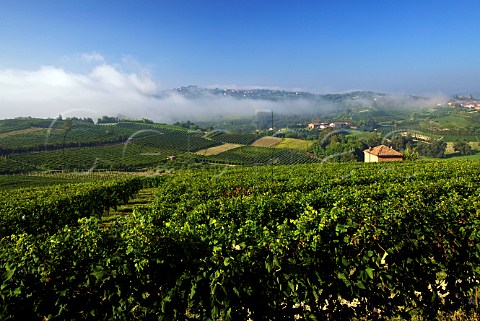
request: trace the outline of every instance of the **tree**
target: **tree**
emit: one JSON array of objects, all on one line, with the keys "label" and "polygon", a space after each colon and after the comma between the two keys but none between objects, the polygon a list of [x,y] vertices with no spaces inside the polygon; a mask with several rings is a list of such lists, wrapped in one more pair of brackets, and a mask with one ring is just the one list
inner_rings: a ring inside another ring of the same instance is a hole
[{"label": "tree", "polygon": [[118,123],[119,120],[118,117],[110,117],[105,115],[101,117],[103,118],[98,118],[97,124],[105,123]]},{"label": "tree", "polygon": [[321,138],[315,142],[312,149],[316,156],[330,162],[337,162],[358,161],[362,159],[363,155],[363,150],[366,145],[355,136],[346,136],[347,132],[339,132],[331,130],[324,130],[322,133]]},{"label": "tree", "polygon": [[437,158],[443,158],[447,145],[444,141],[440,140],[433,140],[429,142],[420,143],[417,148],[418,148],[418,151],[419,155]]},{"label": "tree", "polygon": [[399,150],[406,150],[407,146],[411,146],[414,144],[414,140],[410,134],[408,134],[404,136],[400,134],[397,134],[390,140],[390,144],[394,149]]},{"label": "tree", "polygon": [[367,145],[366,148],[376,146],[381,144],[382,142],[382,137],[377,133],[379,132],[369,132],[371,133],[366,133],[365,136],[366,139],[365,144]]},{"label": "tree", "polygon": [[416,149],[412,149],[408,147],[407,147],[403,154],[404,154],[404,160],[409,161],[413,161],[418,160],[419,157],[418,152]]},{"label": "tree", "polygon": [[464,140],[458,140],[454,142],[453,147],[454,151],[461,153],[459,154],[463,156],[464,156],[473,154],[471,146]]}]

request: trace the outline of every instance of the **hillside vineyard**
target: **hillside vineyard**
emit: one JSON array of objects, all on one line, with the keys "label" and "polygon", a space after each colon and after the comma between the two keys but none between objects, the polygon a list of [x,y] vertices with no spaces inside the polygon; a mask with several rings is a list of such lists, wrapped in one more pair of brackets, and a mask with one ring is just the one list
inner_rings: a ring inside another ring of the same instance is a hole
[{"label": "hillside vineyard", "polygon": [[[315,319],[348,320],[354,317],[400,317],[408,319],[415,315],[434,320],[440,311],[469,311],[476,308],[480,260],[480,167],[478,162],[452,161],[369,164],[356,163],[230,168],[223,170],[184,170],[174,174],[121,182],[130,186],[132,194],[142,186],[158,186],[155,198],[148,206],[134,209],[132,213],[105,224],[101,219],[108,212],[79,214],[73,206],[61,213],[62,220],[47,220],[49,227],[32,232],[14,205],[24,191],[12,189],[4,196],[1,208],[3,237],[0,241],[0,264],[2,268],[0,293],[1,319],[63,319],[256,320]],[[92,182],[69,186],[67,197],[53,192],[30,200],[31,215],[46,215],[42,208],[84,195],[95,186],[116,196],[115,183]],[[61,187],[48,187],[47,191],[54,191]],[[16,217],[15,225],[8,217]]]}]

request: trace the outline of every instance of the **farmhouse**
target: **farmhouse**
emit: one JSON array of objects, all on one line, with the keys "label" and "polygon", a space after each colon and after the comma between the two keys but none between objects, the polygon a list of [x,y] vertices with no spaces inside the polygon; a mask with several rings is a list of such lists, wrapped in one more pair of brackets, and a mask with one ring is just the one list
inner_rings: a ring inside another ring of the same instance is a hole
[{"label": "farmhouse", "polygon": [[308,129],[318,129],[316,128],[324,129],[329,127],[338,128],[347,128],[351,127],[352,123],[348,122],[330,122],[332,123],[324,122],[315,122],[307,124]]},{"label": "farmhouse", "polygon": [[403,155],[399,152],[391,148],[384,145],[380,145],[375,147],[364,150],[364,162],[377,162],[398,161],[403,161]]},{"label": "farmhouse", "polygon": [[315,122],[308,124],[308,129],[314,129],[318,128],[323,129],[328,127],[329,125],[329,123],[323,122]]},{"label": "farmhouse", "polygon": [[329,124],[330,127],[343,128],[348,128],[353,124],[349,122],[333,122]]}]

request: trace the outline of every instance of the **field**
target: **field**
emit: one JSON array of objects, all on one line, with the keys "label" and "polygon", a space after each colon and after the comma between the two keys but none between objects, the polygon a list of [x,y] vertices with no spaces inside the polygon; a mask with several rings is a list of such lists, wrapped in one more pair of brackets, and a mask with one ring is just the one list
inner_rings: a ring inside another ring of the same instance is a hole
[{"label": "field", "polygon": [[448,132],[443,135],[442,134],[443,140],[445,140],[447,142],[453,142],[457,140],[466,140],[470,142],[479,142],[480,140],[480,136],[479,134],[473,135],[465,135],[453,134],[449,134]]},{"label": "field", "polygon": [[274,146],[276,148],[282,148],[294,150],[302,152],[311,151],[313,145],[313,141],[309,141],[305,140],[290,138],[283,138],[282,141]]},{"label": "field", "polygon": [[251,146],[258,147],[273,147],[278,144],[282,141],[282,138],[270,136],[266,136],[257,140],[251,144]]},{"label": "field", "polygon": [[[280,320],[302,319],[330,320],[412,318],[433,320],[443,313],[458,311],[469,313],[478,309],[477,295],[480,278],[480,220],[480,163],[464,161],[443,162],[318,164],[265,167],[230,167],[221,172],[206,170],[187,170],[161,176],[115,176],[106,181],[99,173],[78,183],[68,182],[72,174],[28,176],[30,187],[12,187],[2,193],[3,202],[0,208],[0,265],[2,269],[0,288],[1,319],[64,319],[257,320],[261,319]],[[136,207],[120,205],[141,190]],[[3,177],[4,186],[16,182]]]},{"label": "field", "polygon": [[233,152],[232,148],[246,147],[253,142],[264,147],[281,142],[282,138],[270,137],[262,137],[257,134],[216,131],[208,132],[198,130],[190,130],[179,126],[138,122],[124,122],[105,124],[97,124],[57,119],[43,120],[26,118],[0,121],[0,174],[17,174],[50,171],[84,171],[107,170],[141,171],[162,169],[167,170],[192,167],[214,163],[227,165],[231,164],[256,165],[269,162],[270,158],[275,158],[278,164],[312,163],[312,158],[305,153],[295,152],[299,145],[292,142],[282,147],[282,151],[262,150],[260,147]]},{"label": "field", "polygon": [[455,157],[456,160],[480,160],[480,151],[477,151],[477,152],[471,155],[462,156],[457,154],[447,154],[446,157],[447,157],[446,160],[450,160],[451,159],[450,156]]},{"label": "field", "polygon": [[11,155],[0,159],[0,172],[5,174],[37,171],[64,170],[81,170],[108,169],[110,170],[139,168],[151,166],[165,162],[172,151],[162,150],[152,147],[133,144],[117,144],[108,146],[69,148],[58,150]]},{"label": "field", "polygon": [[204,158],[203,160],[223,164],[244,165],[251,166],[274,165],[283,165],[300,164],[321,162],[319,160],[304,153],[288,149],[281,149],[264,147],[246,146],[230,149],[221,153]]},{"label": "field", "polygon": [[105,181],[129,178],[136,175],[132,173],[108,171],[102,172],[85,171],[83,172],[73,172],[65,173],[52,171],[52,172],[33,173],[22,175],[0,175],[0,187],[2,191],[26,187],[39,187],[55,185],[68,184],[83,182],[100,181]]},{"label": "field", "polygon": [[195,154],[199,155],[208,156],[216,155],[227,151],[233,149],[243,146],[244,145],[228,143],[224,143],[224,144],[217,146],[212,147],[210,148],[197,151]]},{"label": "field", "polygon": [[479,142],[469,142],[470,147],[471,145],[472,151],[472,155],[460,155],[460,153],[455,151],[453,147],[454,142],[447,142],[447,146],[445,152],[445,159],[448,160],[453,159],[453,158],[457,160],[480,160],[480,146]]},{"label": "field", "polygon": [[42,131],[45,129],[41,128],[30,128],[26,129],[23,129],[0,133],[0,138],[3,138],[15,135],[21,134],[32,133],[38,131]]},{"label": "field", "polygon": [[259,137],[255,136],[257,135],[244,133],[224,132],[214,132],[207,136],[209,138],[215,141],[223,143],[239,144],[244,145],[248,145],[253,142]]}]

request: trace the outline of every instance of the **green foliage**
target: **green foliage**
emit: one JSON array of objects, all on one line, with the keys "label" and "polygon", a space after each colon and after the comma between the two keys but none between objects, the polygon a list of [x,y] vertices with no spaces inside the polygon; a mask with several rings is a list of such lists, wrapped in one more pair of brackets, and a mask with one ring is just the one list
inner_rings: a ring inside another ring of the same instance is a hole
[{"label": "green foliage", "polygon": [[50,128],[38,128],[32,131],[26,131],[14,132],[0,137],[0,172],[4,174],[8,174],[56,170],[87,170],[96,169],[119,170],[133,170],[157,167],[166,167],[167,157],[172,155],[176,156],[176,163],[173,167],[183,166],[187,163],[194,162],[195,157],[191,152],[218,145],[219,142],[205,138],[203,132],[190,132],[180,127],[160,124],[152,124],[147,119],[140,122],[123,122],[112,124],[97,125],[85,121],[69,119],[50,120]]},{"label": "green foliage", "polygon": [[14,189],[31,187],[42,187],[56,185],[68,184],[86,182],[91,182],[117,180],[131,178],[132,174],[125,172],[116,172],[106,171],[98,172],[89,171],[85,172],[72,172],[68,173],[60,172],[46,172],[34,174],[22,175],[0,175],[0,188],[3,192]]},{"label": "green foliage", "polygon": [[7,133],[9,132],[23,130],[31,128],[48,128],[53,120],[51,119],[39,119],[28,117],[20,117],[13,119],[6,119],[0,120],[0,133]]},{"label": "green foliage", "polygon": [[188,120],[185,122],[177,122],[173,125],[180,127],[192,130],[199,130],[200,128],[199,126],[192,122]]},{"label": "green foliage", "polygon": [[110,117],[105,115],[101,117],[103,118],[98,118],[97,121],[97,123],[101,124],[102,123],[117,123],[119,122],[119,118],[117,117]]},{"label": "green foliage", "polygon": [[130,140],[137,145],[156,148],[162,150],[175,150],[178,152],[192,152],[219,145],[219,143],[212,140],[205,139],[203,136],[205,134],[196,132],[192,133],[188,133],[183,131],[162,129],[161,130],[141,132]]},{"label": "green foliage", "polygon": [[471,146],[466,141],[462,140],[458,140],[454,142],[453,146],[454,150],[458,152],[463,156],[472,155],[473,153]]},{"label": "green foliage", "polygon": [[41,151],[59,150],[67,148],[90,147],[107,146],[117,144],[125,144],[133,140],[145,145],[156,148],[181,150],[185,151],[202,149],[217,144],[209,140],[203,139],[201,133],[188,133],[182,128],[174,126],[155,124],[148,122],[127,122],[100,124],[96,124],[81,120],[68,118],[64,120],[45,120],[50,124],[33,131],[12,133],[8,136],[0,137],[0,155],[8,155]]},{"label": "green foliage", "polygon": [[389,142],[389,145],[394,149],[398,151],[404,151],[411,148],[411,147],[416,146],[416,142],[415,142],[410,134],[409,134],[405,136],[400,134],[397,134],[393,136]]},{"label": "green foliage", "polygon": [[418,151],[415,149],[408,148],[403,152],[403,156],[404,160],[409,161],[415,161],[419,159]]},{"label": "green foliage", "polygon": [[286,165],[295,164],[316,163],[321,161],[305,153],[287,149],[281,149],[265,147],[244,146],[229,150],[216,155],[199,158],[199,160],[210,162],[214,162],[230,164],[255,166],[268,165]]},{"label": "green foliage", "polygon": [[237,133],[217,132],[213,132],[212,134],[208,135],[208,137],[217,142],[224,143],[228,143],[239,144],[248,145],[254,142],[258,137],[257,135],[245,133]]},{"label": "green foliage", "polygon": [[106,169],[112,170],[121,169],[133,169],[157,165],[166,162],[167,157],[172,151],[163,151],[150,147],[133,144],[116,144],[118,145],[90,147],[72,148],[67,148],[63,150],[45,151],[36,153],[13,155],[0,159],[0,173],[17,173],[37,171],[60,170],[60,169],[75,170]]},{"label": "green foliage", "polygon": [[417,147],[417,148],[419,155],[424,156],[438,158],[443,158],[445,154],[445,152],[447,145],[444,141],[440,140],[432,140],[428,142],[419,143]]},{"label": "green foliage", "polygon": [[62,226],[75,224],[79,218],[95,215],[100,217],[108,210],[124,203],[143,186],[141,178],[129,178],[131,179],[92,182],[73,184],[56,185],[37,188],[24,188],[0,192],[0,197],[3,201],[0,207],[0,237],[24,232],[32,234],[44,233],[54,231]]},{"label": "green foliage", "polygon": [[234,168],[220,173],[209,171],[186,171],[170,177],[152,178],[152,184],[161,184],[153,204],[106,226],[94,218],[83,218],[68,226],[58,225],[47,234],[15,234],[0,238],[0,315],[2,319],[79,319],[242,320],[251,319],[290,320],[296,318],[324,320],[346,320],[363,317],[370,319],[400,316],[409,320],[412,312],[429,320],[434,319],[439,311],[468,310],[476,307],[472,301],[480,276],[480,239],[478,214],[480,210],[480,168],[476,162],[413,162],[374,164],[317,164],[283,167]]},{"label": "green foliage", "polygon": [[313,151],[316,156],[324,161],[336,162],[359,161],[363,160],[363,150],[368,146],[365,141],[360,140],[355,136],[349,136],[347,131],[337,130],[328,128],[322,131],[318,140],[313,144]]}]

